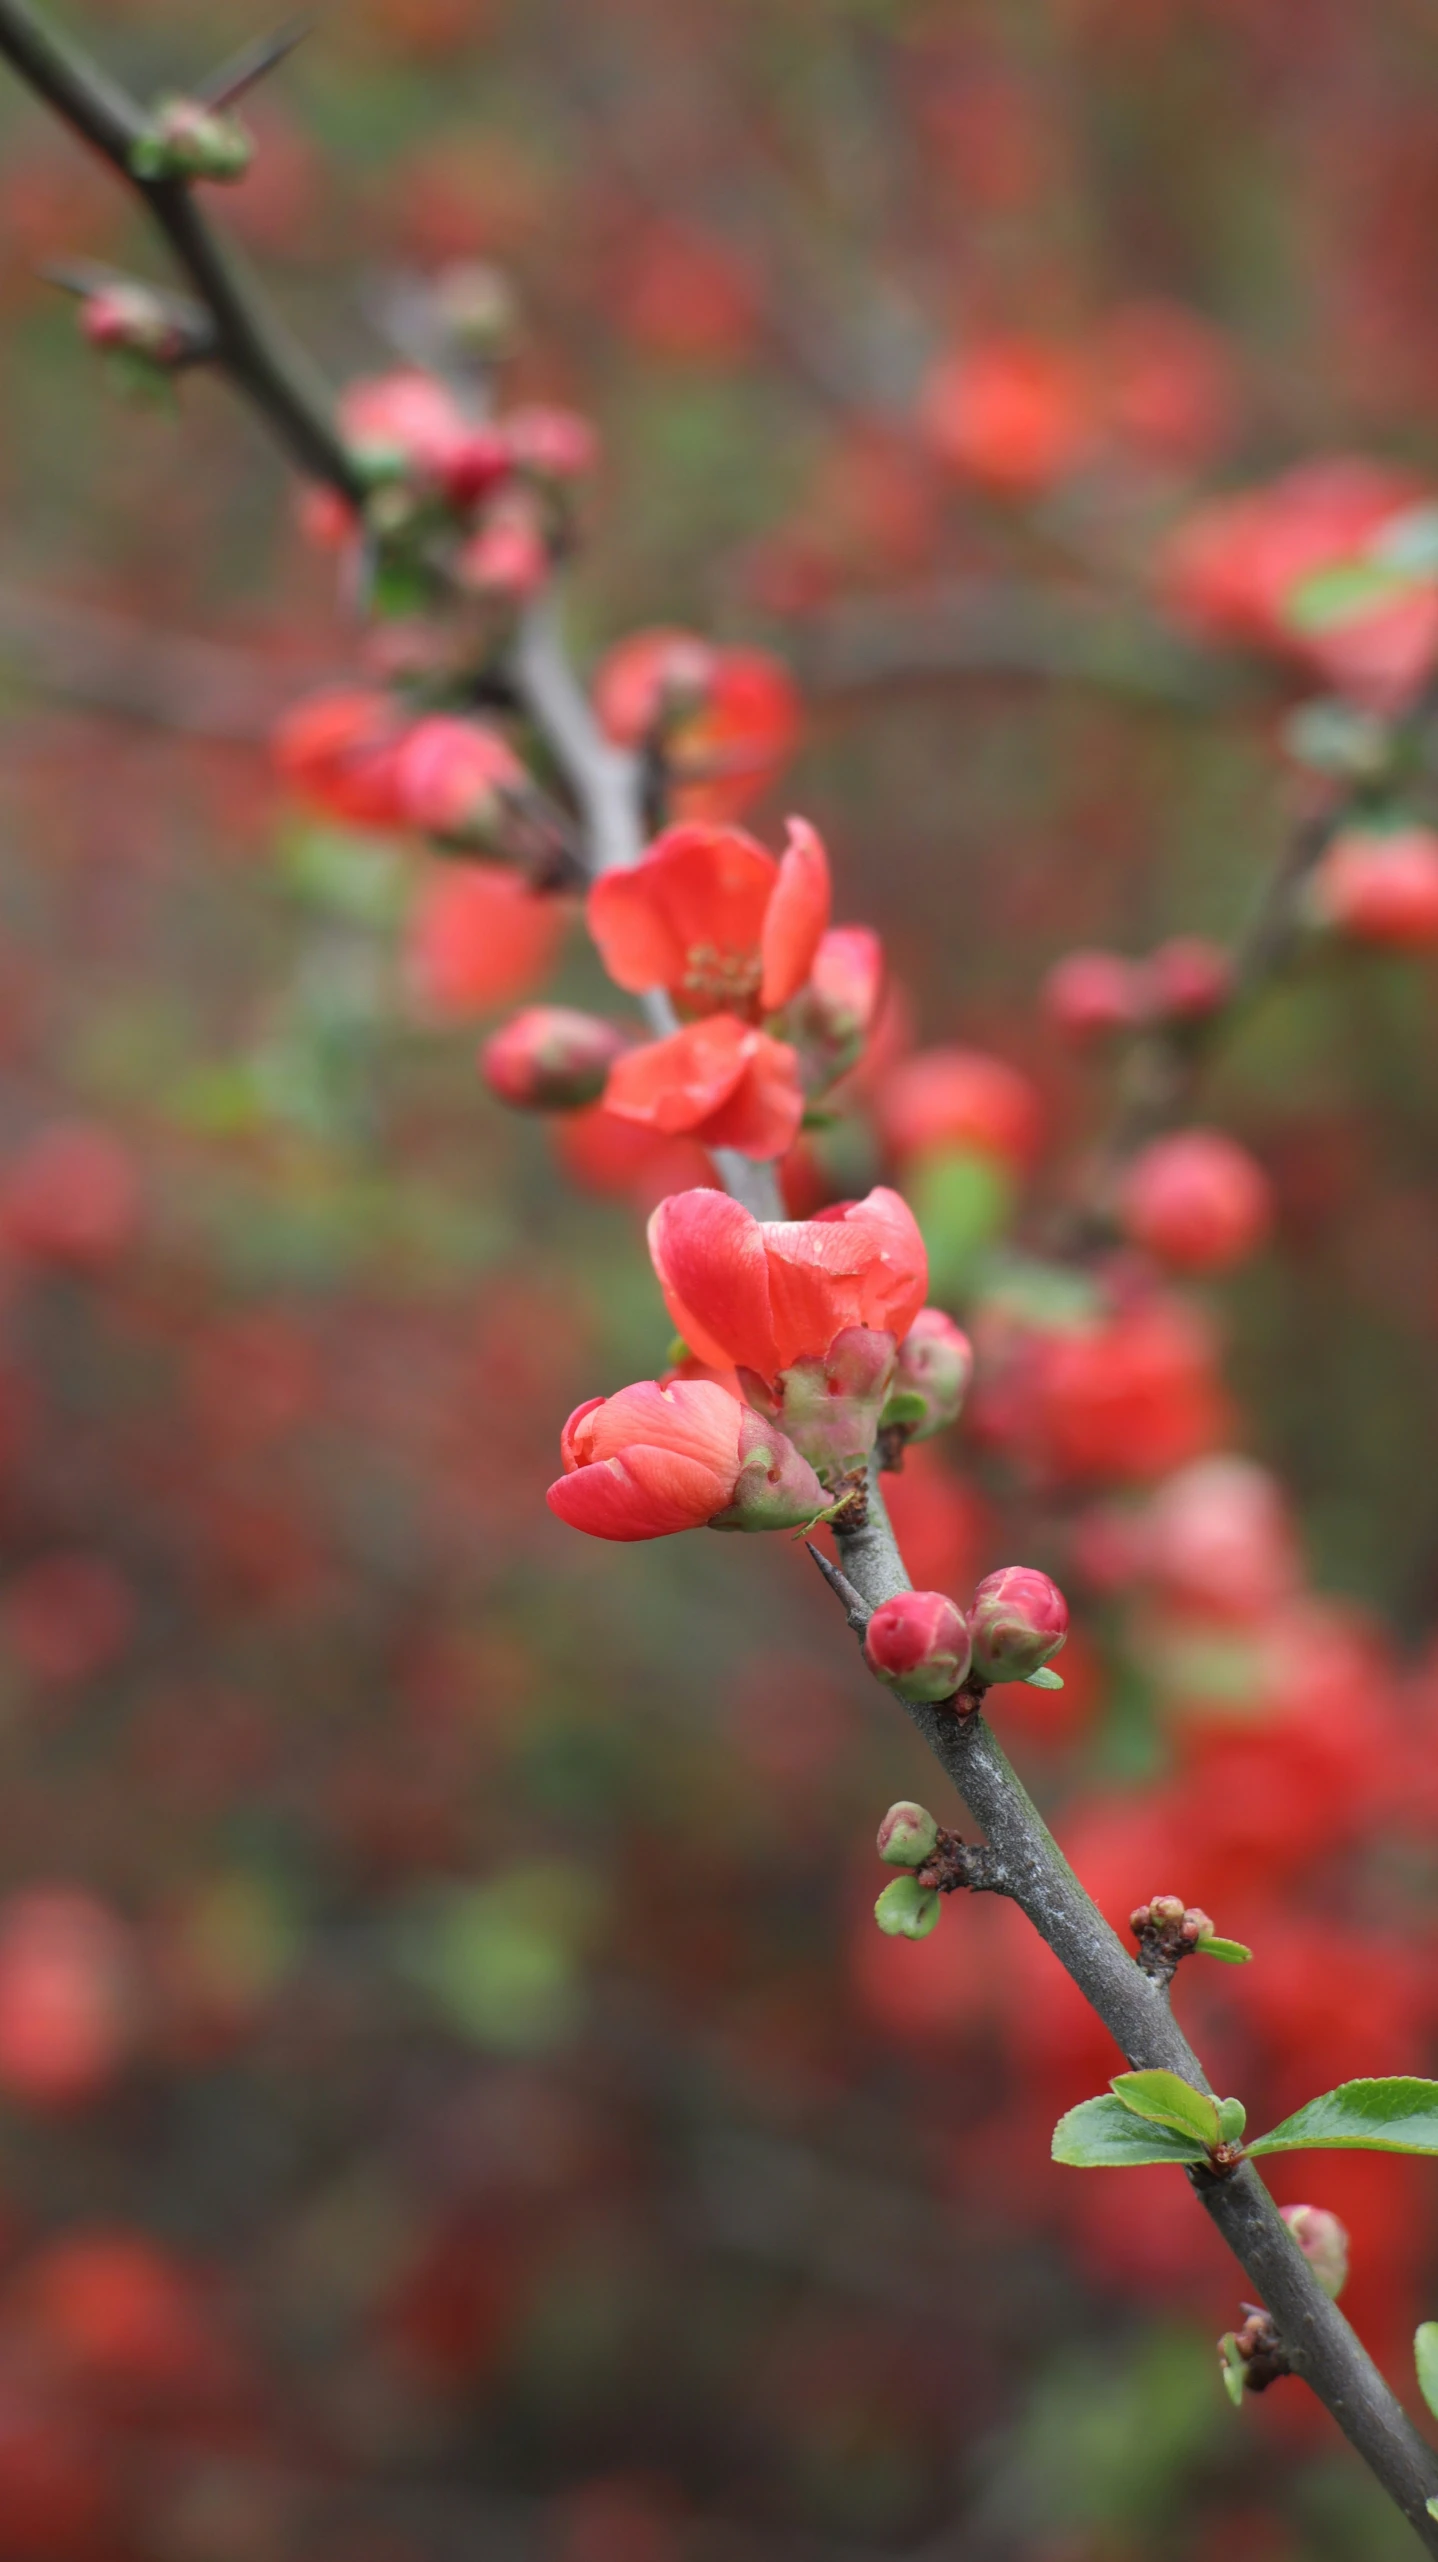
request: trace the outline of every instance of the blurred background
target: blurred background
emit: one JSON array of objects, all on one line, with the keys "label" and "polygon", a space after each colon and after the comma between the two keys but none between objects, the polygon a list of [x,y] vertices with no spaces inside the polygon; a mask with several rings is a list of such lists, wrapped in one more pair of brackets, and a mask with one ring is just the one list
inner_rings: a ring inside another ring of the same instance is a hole
[{"label": "blurred background", "polygon": [[[1297,2386],[1230,2411],[1213,2360],[1242,2282],[1178,2180],[1053,2170],[1049,2129],[1117,2060],[1048,1955],[1002,1906],[956,1898],[921,1946],[877,1936],[872,1832],[889,1800],[942,1787],[791,1542],[582,1543],[543,1507],[568,1408],[663,1364],[668,1337],[638,1214],[692,1166],[501,1114],[475,1075],[477,1035],[531,983],[604,1004],[577,915],[438,1022],[411,1001],[405,922],[437,856],[303,811],[276,783],[265,742],[288,702],[362,663],[354,604],[254,418],[199,376],[170,404],[121,398],[39,268],[78,255],[164,272],[121,189],[6,76],[0,106],[0,2554],[6,2562],[897,2562],[1382,2561],[1408,2534]],[[1201,1108],[1255,1150],[1275,1186],[1274,1242],[1242,1275],[1089,1337],[1013,1423],[1014,1342],[1063,1318],[1051,1247],[1112,1088],[1044,1024],[1037,991],[1067,949],[1237,935],[1314,784],[1285,744],[1292,705],[1354,676],[1322,610],[1243,626],[1176,593],[1163,564],[1215,495],[1339,456],[1367,457],[1379,517],[1438,488],[1431,247],[1438,208],[1438,38],[1421,0],[1048,0],[1030,9],[874,0],[338,0],[248,110],[258,158],[216,208],[336,384],[390,368],[394,276],[482,258],[511,278],[522,317],[510,389],[592,415],[602,445],[569,612],[586,663],[635,625],[673,624],[777,652],[801,691],[800,748],[754,825],[802,808],[830,843],[841,916],[881,926],[897,989],[886,1039],[992,1051],[1031,1081],[1042,1145],[982,1130],[925,1193],[940,1288],[984,1350],[978,1426],[911,1457],[894,1497],[915,1580],[962,1592],[1016,1553],[1061,1575],[1076,1610],[1063,1694],[1004,1700],[1004,1737],[1106,1911],[1176,1891],[1259,1952],[1175,1996],[1218,2080],[1271,2118],[1350,2073],[1434,2069],[1438,1029],[1422,958],[1316,957],[1249,1013],[1206,1077]],[[1330,2155],[1279,2164],[1278,2195],[1332,2206],[1354,2236],[1347,2310],[1410,2402],[1412,2324],[1438,2310],[1432,2170]],[[139,95],[185,85],[258,27],[232,0],[111,0],[65,14]],[[861,1109],[812,1152],[809,1200],[904,1169]]]}]

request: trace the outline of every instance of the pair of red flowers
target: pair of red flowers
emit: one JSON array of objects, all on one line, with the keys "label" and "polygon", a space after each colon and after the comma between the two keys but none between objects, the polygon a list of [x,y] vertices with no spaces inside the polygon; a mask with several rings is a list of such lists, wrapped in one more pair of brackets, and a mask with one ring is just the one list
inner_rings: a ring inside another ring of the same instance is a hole
[{"label": "pair of red flowers", "polygon": [[967,1342],[944,1315],[924,1308],[928,1263],[916,1222],[899,1196],[883,1188],[806,1221],[762,1223],[724,1193],[695,1189],[664,1200],[649,1225],[650,1251],[668,1309],[699,1374],[637,1384],[579,1407],[565,1426],[561,1446],[566,1474],[549,1489],[550,1508],[576,1528],[616,1541],[644,1539],[704,1525],[751,1530],[796,1526],[820,1517],[867,1462],[882,1421],[915,1438],[955,1418],[970,1373]]},{"label": "pair of red flowers", "polygon": [[590,890],[587,918],[610,978],[632,994],[664,990],[682,1021],[679,1031],[626,1053],[610,1073],[606,1109],[669,1136],[691,1133],[708,1147],[730,1148],[756,1159],[779,1157],[792,1145],[802,1122],[807,1094],[831,1082],[856,1057],[877,1006],[882,966],[879,939],[865,928],[830,929],[831,887],[826,849],[809,823],[794,819],[779,862],[736,826],[685,825],[665,830],[639,864],[604,875]]}]

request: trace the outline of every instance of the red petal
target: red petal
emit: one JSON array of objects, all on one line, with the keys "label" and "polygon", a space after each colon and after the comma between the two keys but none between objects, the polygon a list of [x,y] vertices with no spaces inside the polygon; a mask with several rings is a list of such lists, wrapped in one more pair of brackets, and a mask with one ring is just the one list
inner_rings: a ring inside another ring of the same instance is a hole
[{"label": "red petal", "polygon": [[703,1525],[730,1499],[709,1467],[676,1453],[637,1446],[624,1455],[581,1468],[557,1480],[548,1490],[548,1505],[562,1520],[590,1535],[620,1541],[634,1541],[673,1534]]},{"label": "red petal", "polygon": [[788,824],[788,843],[763,923],[761,1004],[766,1013],[782,1006],[807,982],[830,917],[831,885],[827,855],[818,834],[807,821],[792,818]]},{"label": "red petal", "polygon": [[744,1071],[731,1096],[696,1130],[707,1146],[729,1148],[759,1161],[784,1155],[797,1136],[803,1119],[804,1099],[796,1054],[789,1046],[760,1033],[750,1033]]},{"label": "red petal", "polygon": [[761,1229],[750,1213],[726,1194],[694,1189],[662,1202],[648,1225],[650,1252],[671,1319],[691,1350],[714,1367],[744,1366],[769,1379],[778,1366],[770,1316],[769,1269]]},{"label": "red petal", "polygon": [[642,1122],[667,1134],[698,1131],[732,1096],[746,1072],[753,1034],[732,1015],[716,1015],[702,1019],[657,1042],[643,1045],[614,1062],[604,1095],[605,1109],[622,1118]]},{"label": "red petal", "polygon": [[741,1413],[734,1397],[719,1385],[702,1381],[678,1381],[666,1387],[649,1380],[629,1386],[581,1411],[581,1420],[572,1417],[564,1438],[575,1448],[579,1465],[628,1455],[639,1445],[680,1455],[707,1468],[721,1487],[731,1486],[737,1473]]}]

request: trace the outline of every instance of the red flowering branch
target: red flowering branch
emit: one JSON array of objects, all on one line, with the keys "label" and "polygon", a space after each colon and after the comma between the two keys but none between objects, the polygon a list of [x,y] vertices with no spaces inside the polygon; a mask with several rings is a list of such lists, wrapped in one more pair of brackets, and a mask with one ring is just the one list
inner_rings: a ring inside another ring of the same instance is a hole
[{"label": "red flowering branch", "polygon": [[[669,1197],[650,1237],[664,1299],[689,1351],[688,1374],[587,1401],[566,1425],[554,1510],[615,1540],[661,1535],[700,1523],[743,1532],[830,1517],[842,1559],[841,1599],[874,1671],[892,1688],[986,1835],[982,1847],[918,1859],[915,1894],[964,1884],[1010,1895],[1053,1951],[1137,2072],[1173,2076],[1202,2122],[1210,2086],[1153,1973],[1124,1949],[1081,1885],[994,1737],[979,1702],[994,1681],[1043,1678],[1068,1614],[1048,1579],[1018,1567],[986,1579],[969,1620],[941,1595],[915,1596],[886,1515],[871,1454],[954,1419],[967,1374],[967,1346],[946,1317],[927,1309],[923,1242],[907,1205],[883,1188],[808,1221],[784,1222],[771,1147],[713,1148],[729,1197],[706,1189]],[[839,1048],[823,1049],[843,1011],[811,1009],[827,933],[827,867],[813,834],[796,831],[781,863],[735,831],[677,830],[646,851],[644,755],[605,736],[564,654],[551,597],[521,614],[511,655],[515,684],[574,797],[595,885],[643,868],[644,892],[600,928],[629,949],[614,974],[640,994],[659,1047],[684,1035],[675,992],[694,1000],[690,1031],[728,1021],[747,1070],[764,1046],[784,1058],[753,1108],[773,1111],[785,1077],[796,1098],[804,1038],[830,1082]],[[351,502],[365,487],[307,373],[231,266],[175,161],[198,146],[192,115],[161,130],[19,0],[0,0],[0,53],[139,192],[213,324],[215,360],[263,412],[299,466]],[[1337,2309],[1221,2117],[1213,2113],[1214,2145],[1188,2174],[1205,2208],[1264,2299],[1272,2327],[1265,2362],[1309,2383],[1430,2551],[1438,2552],[1438,2464]],[[427,772],[436,729],[452,780],[455,748],[467,755],[462,803],[434,832],[519,788],[488,743],[445,716],[420,725]],[[534,508],[477,529],[486,579],[502,551],[509,598],[541,584],[554,556]],[[1278,909],[1259,922],[1241,988],[1286,958],[1290,902],[1332,835],[1339,799],[1279,883]],[[715,931],[680,935],[678,983],[662,960],[678,899],[713,918]],[[470,435],[462,460],[485,488],[513,462]],[[390,740],[348,739],[374,788],[389,775]],[[842,996],[866,980],[852,929],[839,929]],[[528,465],[539,479],[561,477],[550,422]],[[734,1106],[738,1061],[716,1111]],[[199,136],[223,157],[228,137]]]}]

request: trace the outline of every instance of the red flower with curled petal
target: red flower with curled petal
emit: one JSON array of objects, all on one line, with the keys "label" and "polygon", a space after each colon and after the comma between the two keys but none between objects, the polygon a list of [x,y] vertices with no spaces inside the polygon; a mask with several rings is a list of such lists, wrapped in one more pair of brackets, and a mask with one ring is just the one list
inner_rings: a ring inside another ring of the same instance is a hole
[{"label": "red flower with curled petal", "polygon": [[896,1343],[907,1335],[927,1298],[927,1259],[916,1221],[898,1194],[879,1186],[862,1201],[836,1205],[810,1220],[761,1223],[729,1196],[703,1189],[682,1193],[662,1202],[649,1224],[650,1252],[670,1316],[691,1350],[715,1366],[745,1368],[770,1385],[796,1362],[824,1359],[840,1334],[854,1327],[892,1335]]},{"label": "red flower with curled petal", "polygon": [[805,1106],[794,1049],[728,1014],[715,1014],[683,1027],[668,1037],[630,1051],[613,1063],[605,1093],[605,1109],[623,1119],[645,1124],[667,1136],[691,1134],[707,1147],[727,1147],[760,1161],[784,1155],[798,1134]]},{"label": "red flower with curled petal", "polygon": [[830,875],[824,846],[808,822],[791,819],[785,853],[778,863],[749,835],[730,827],[686,826],[666,830],[637,865],[605,874],[589,892],[588,920],[605,966],[618,985],[636,994],[663,987],[681,1012],[690,1016],[724,1012],[754,1020],[783,1006],[807,981],[830,917]]},{"label": "red flower with curled petal", "polygon": [[716,1382],[677,1379],[665,1387],[649,1380],[587,1402],[572,1413],[560,1439],[565,1472],[547,1491],[550,1508],[573,1527],[610,1540],[637,1541],[704,1526],[743,1529],[792,1527],[813,1521],[825,1506],[825,1495],[814,1472],[777,1430]]}]

